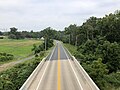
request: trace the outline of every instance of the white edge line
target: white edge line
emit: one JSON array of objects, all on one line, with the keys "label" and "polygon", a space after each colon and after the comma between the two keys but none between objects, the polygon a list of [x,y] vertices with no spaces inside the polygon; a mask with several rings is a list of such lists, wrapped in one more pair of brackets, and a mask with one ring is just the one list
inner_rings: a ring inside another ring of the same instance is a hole
[{"label": "white edge line", "polygon": [[[83,71],[85,74],[95,87],[97,90],[100,90],[98,87],[91,78],[83,68],[79,63],[75,57],[73,56],[71,54],[68,50],[66,47],[66,49],[70,55],[71,56],[72,56],[73,60],[79,65],[83,72],[82,73],[84,76]],[[93,89],[91,85],[92,84],[89,84],[88,80],[86,78],[85,76],[85,78],[92,89]]]},{"label": "white edge line", "polygon": [[23,90],[25,86],[35,73],[36,71],[45,59],[44,57],[40,63],[32,73],[25,82],[19,90]]},{"label": "white edge line", "polygon": [[[33,79],[35,78],[32,78],[34,74],[37,74],[39,72],[36,73],[37,70],[43,62],[44,60],[45,62],[45,60],[48,56],[49,54],[44,58],[42,60],[32,73],[25,82],[21,87],[19,90],[26,90],[26,88],[25,87],[27,83],[28,83],[31,78]],[[30,83],[31,85],[31,82]],[[29,88],[29,85],[28,86]]]},{"label": "white edge line", "polygon": [[[73,57],[76,62],[80,67],[83,72],[82,71],[83,76],[85,73],[86,75],[95,87],[97,90],[100,90],[90,77],[83,68],[79,63],[74,56]],[[93,89],[93,88],[89,82],[88,81],[86,77],[85,78],[92,89]]]},{"label": "white edge line", "polygon": [[[48,62],[43,73],[39,82],[36,89],[34,90],[38,90],[42,80],[46,71],[49,64],[49,62]],[[56,46],[55,47],[48,61],[50,61],[51,58],[55,50]]]},{"label": "white edge line", "polygon": [[67,57],[71,67],[74,73],[79,85],[81,89],[82,90],[83,90],[82,86],[80,82],[74,69],[73,68],[73,67],[67,54],[65,51],[65,50],[62,45],[61,45]]}]

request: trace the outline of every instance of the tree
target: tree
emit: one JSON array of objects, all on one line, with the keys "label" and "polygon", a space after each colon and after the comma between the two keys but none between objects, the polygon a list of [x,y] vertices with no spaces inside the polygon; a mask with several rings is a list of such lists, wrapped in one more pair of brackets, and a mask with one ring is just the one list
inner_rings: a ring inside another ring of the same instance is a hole
[{"label": "tree", "polygon": [[12,28],[10,28],[9,37],[11,39],[24,39],[25,38],[24,35],[23,36],[21,32],[17,32],[18,29],[14,27]]},{"label": "tree", "polygon": [[78,33],[79,27],[75,24],[73,25],[68,26],[70,27],[65,27],[65,31],[64,31],[66,35],[69,35],[70,43],[70,44],[75,45],[76,37],[78,35],[77,31]]},{"label": "tree", "polygon": [[102,44],[104,45],[99,45],[98,47],[100,51],[98,51],[102,53],[98,53],[103,55],[103,63],[107,65],[109,70],[109,73],[116,72],[118,72],[116,71],[120,69],[120,50],[119,52],[120,48],[119,44],[115,43],[117,42],[113,43],[108,42],[110,41],[106,41]]},{"label": "tree", "polygon": [[37,54],[41,52],[40,51],[39,47],[34,44],[33,45],[32,51],[34,51],[34,55],[37,56],[39,55]]},{"label": "tree", "polygon": [[107,15],[100,20],[99,23],[99,29],[103,30],[102,31],[102,36],[105,36],[108,41],[113,42],[115,41],[118,42],[120,41],[120,23],[119,25],[120,19],[120,12],[114,14],[110,13],[112,14]]},{"label": "tree", "polygon": [[4,35],[3,34],[0,30],[0,35]]},{"label": "tree", "polygon": [[8,38],[12,39],[16,39],[16,35],[12,34],[10,34]]},{"label": "tree", "polygon": [[10,29],[10,34],[14,34],[15,35],[18,29],[14,27],[13,27],[11,28]]}]

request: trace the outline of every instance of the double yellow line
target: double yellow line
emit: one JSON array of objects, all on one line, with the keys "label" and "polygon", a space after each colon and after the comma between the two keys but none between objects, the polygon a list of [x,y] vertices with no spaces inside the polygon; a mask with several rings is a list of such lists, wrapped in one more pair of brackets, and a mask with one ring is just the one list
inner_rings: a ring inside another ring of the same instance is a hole
[{"label": "double yellow line", "polygon": [[58,90],[61,90],[61,80],[60,75],[61,77],[61,72],[60,69],[61,71],[60,59],[60,49],[58,45]]}]

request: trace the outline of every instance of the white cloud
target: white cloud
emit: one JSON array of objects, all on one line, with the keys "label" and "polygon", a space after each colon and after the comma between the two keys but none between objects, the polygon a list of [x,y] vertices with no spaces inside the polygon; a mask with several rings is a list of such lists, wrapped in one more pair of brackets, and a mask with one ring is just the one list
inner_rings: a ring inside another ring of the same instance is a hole
[{"label": "white cloud", "polygon": [[42,0],[0,0],[0,28],[11,28],[9,27],[15,26],[22,30],[22,29],[24,30],[28,29],[29,30],[33,29],[36,30],[40,30],[47,27],[48,26],[50,26],[54,28],[63,30],[64,27],[70,24],[75,23],[79,25],[83,23],[82,22],[89,18],[91,16],[96,16],[101,17],[114,11],[120,8],[120,0],[81,0]]}]

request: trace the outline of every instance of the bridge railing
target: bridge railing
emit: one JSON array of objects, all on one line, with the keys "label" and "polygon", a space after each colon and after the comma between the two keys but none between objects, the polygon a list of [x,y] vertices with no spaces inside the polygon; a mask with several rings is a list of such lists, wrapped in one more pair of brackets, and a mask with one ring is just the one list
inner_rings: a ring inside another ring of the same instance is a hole
[{"label": "bridge railing", "polygon": [[94,82],[87,73],[80,64],[74,56],[73,55],[73,59],[77,66],[78,66],[84,77],[93,90],[100,90]]},{"label": "bridge railing", "polygon": [[29,86],[30,86],[34,79],[37,75],[41,69],[44,64],[44,63],[48,58],[52,51],[51,49],[51,52],[44,58],[42,60],[32,73],[25,82],[19,90],[28,90]]},{"label": "bridge railing", "polygon": [[44,57],[42,60],[36,68],[28,78],[19,90],[28,90],[29,87],[34,79],[37,75],[40,69],[44,63],[45,59]]},{"label": "bridge railing", "polygon": [[72,55],[68,50],[65,46],[65,48],[70,57],[69,58],[73,60],[77,66],[78,68],[79,66],[79,69],[88,83],[92,89],[93,90],[100,90],[98,87],[90,77],[84,69],[80,64],[77,59],[73,56]]}]

